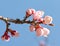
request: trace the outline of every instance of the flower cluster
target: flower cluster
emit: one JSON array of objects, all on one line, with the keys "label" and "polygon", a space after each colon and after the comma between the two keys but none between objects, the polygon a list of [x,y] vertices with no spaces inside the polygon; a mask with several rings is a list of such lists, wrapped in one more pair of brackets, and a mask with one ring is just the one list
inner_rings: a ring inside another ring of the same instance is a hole
[{"label": "flower cluster", "polygon": [[43,18],[42,18],[44,14],[44,11],[37,11],[34,9],[31,8],[27,10],[26,13],[27,18],[28,17],[32,15],[34,21],[43,22],[44,24],[48,24],[52,23],[53,18],[50,16],[48,16],[48,15]]},{"label": "flower cluster", "polygon": [[20,34],[16,31],[11,29],[8,29],[8,32],[6,31],[2,37],[1,36],[2,40],[7,41],[11,40],[10,39],[10,35],[8,33],[10,33],[12,37],[18,37],[19,35]]},{"label": "flower cluster", "polygon": [[36,35],[38,36],[42,36],[47,37],[50,33],[49,29],[42,27],[38,24],[34,25],[30,25],[29,29],[30,29],[31,32],[36,31]]},{"label": "flower cluster", "polygon": [[37,22],[42,22],[44,24],[51,24],[53,19],[51,18],[53,17],[49,16],[48,15],[43,18],[44,12],[45,11],[37,11],[34,9],[31,8],[26,11],[26,16],[32,16],[33,17],[33,21],[34,21],[38,24],[30,24],[30,30],[31,32],[36,31],[36,35],[38,36],[42,36],[47,37],[48,36],[50,32],[49,29],[42,27],[41,28],[41,24],[40,26]]},{"label": "flower cluster", "polygon": [[[36,36],[43,36],[43,37],[48,37],[49,34],[50,34],[50,30],[46,28],[41,26],[41,24],[50,25],[50,26],[53,26],[52,21],[53,21],[53,18],[50,16],[47,15],[47,16],[43,17],[44,14],[44,11],[40,10],[37,11],[36,10],[31,8],[26,10],[26,15],[23,20],[21,20],[17,18],[17,19],[10,19],[10,18],[5,18],[5,17],[0,16],[0,20],[3,20],[6,23],[6,30],[4,34],[1,38],[2,38],[2,40],[9,41],[10,40],[10,34],[11,34],[12,37],[18,37],[19,36],[19,33],[16,31],[15,30],[9,29],[10,22],[15,23],[15,24],[24,24],[24,23],[30,24],[30,27],[29,28],[32,33],[34,31],[36,32]],[[32,21],[29,20],[26,20],[28,17],[32,16],[33,19],[32,19]],[[9,33],[11,33],[9,34]]]}]

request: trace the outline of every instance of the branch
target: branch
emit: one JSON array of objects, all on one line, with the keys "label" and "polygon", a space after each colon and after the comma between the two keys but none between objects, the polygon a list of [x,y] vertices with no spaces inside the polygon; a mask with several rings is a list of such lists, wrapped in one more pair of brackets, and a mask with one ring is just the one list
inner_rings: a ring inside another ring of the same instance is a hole
[{"label": "branch", "polygon": [[[25,24],[23,23],[31,24],[32,23],[37,24],[35,23],[44,24],[41,22],[35,22],[33,19],[32,21],[28,20],[27,21],[25,20],[29,17],[25,17],[23,20],[17,19],[14,20],[14,19],[7,18],[0,16],[0,20],[2,20],[6,23],[11,22],[11,23],[20,24]],[[54,24],[53,24],[49,24],[47,25],[54,26]]]},{"label": "branch", "polygon": [[[6,30],[3,36],[2,35],[2,40],[9,40],[10,36],[9,37],[8,32],[12,34],[11,35],[16,37],[20,34],[14,30],[10,29],[9,28],[10,22],[13,23],[18,24],[22,24],[26,23],[27,24],[31,24],[35,26],[35,28],[36,28],[40,27],[39,24],[45,24],[42,22],[37,22],[33,20],[32,21],[30,20],[26,20],[29,16],[28,17],[24,17],[24,19],[23,20],[17,19],[13,19],[7,18],[0,16],[0,20],[3,20],[5,22],[6,26]],[[54,24],[47,24],[50,26],[54,26]],[[38,26],[37,25],[38,23]],[[36,27],[36,26],[37,26],[37,27]]]},{"label": "branch", "polygon": [[[47,37],[49,35],[49,32],[50,32],[49,29],[42,27],[40,24],[45,24],[45,25],[54,26],[54,24],[52,24],[52,20],[53,20],[51,16],[46,16],[44,18],[41,17],[44,15],[44,11],[36,11],[35,9],[29,9],[26,11],[25,17],[23,18],[23,20],[21,20],[17,18],[17,19],[5,18],[6,17],[0,16],[0,20],[3,20],[5,23],[6,24],[6,30],[5,33],[2,36],[1,38],[2,38],[2,40],[6,40],[6,41],[9,41],[10,38],[10,34],[11,34],[12,37],[18,37],[19,36],[19,33],[16,30],[13,30],[9,28],[10,23],[14,23],[14,24],[25,24],[26,23],[26,24],[30,24],[29,28],[31,32],[35,31],[36,32],[36,36],[44,36],[44,37]],[[30,16],[33,16],[33,20],[27,20]],[[9,33],[11,33],[9,34]]]}]

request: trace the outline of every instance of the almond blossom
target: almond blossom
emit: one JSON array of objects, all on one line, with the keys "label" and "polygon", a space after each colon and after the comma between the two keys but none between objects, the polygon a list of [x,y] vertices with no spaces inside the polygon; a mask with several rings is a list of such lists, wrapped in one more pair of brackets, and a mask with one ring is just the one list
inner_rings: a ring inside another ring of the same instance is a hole
[{"label": "almond blossom", "polygon": [[44,12],[42,11],[36,11],[34,15],[33,16],[33,20],[39,20],[44,14]]},{"label": "almond blossom", "polygon": [[40,30],[44,28],[42,27],[38,24],[35,25],[36,33],[37,36],[42,36],[43,35],[43,31],[42,30]]},{"label": "almond blossom", "polygon": [[53,19],[51,16],[45,16],[44,19],[44,24],[48,24],[52,23]]},{"label": "almond blossom", "polygon": [[44,31],[40,29],[42,28],[38,28],[36,31],[36,35],[38,36],[42,36],[44,32],[42,32]]},{"label": "almond blossom", "polygon": [[45,28],[42,29],[44,33],[43,34],[44,37],[48,37],[48,36],[50,33],[49,29]]}]

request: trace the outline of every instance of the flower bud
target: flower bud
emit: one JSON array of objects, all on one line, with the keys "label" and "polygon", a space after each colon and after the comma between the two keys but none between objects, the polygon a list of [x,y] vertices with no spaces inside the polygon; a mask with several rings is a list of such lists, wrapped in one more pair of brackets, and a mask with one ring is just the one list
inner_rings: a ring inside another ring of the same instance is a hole
[{"label": "flower bud", "polygon": [[8,33],[4,32],[6,33],[1,37],[3,39],[1,40],[8,41],[10,40],[10,35],[9,37]]},{"label": "flower bud", "polygon": [[45,16],[44,19],[44,24],[48,24],[52,23],[53,19],[51,16]]}]

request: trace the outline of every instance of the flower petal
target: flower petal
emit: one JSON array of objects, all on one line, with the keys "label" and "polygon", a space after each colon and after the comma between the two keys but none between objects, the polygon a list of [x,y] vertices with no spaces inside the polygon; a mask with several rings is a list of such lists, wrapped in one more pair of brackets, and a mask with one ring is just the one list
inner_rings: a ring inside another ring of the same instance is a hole
[{"label": "flower petal", "polygon": [[34,15],[33,16],[33,20],[39,20],[44,14],[44,12],[42,11],[36,11]]}]

